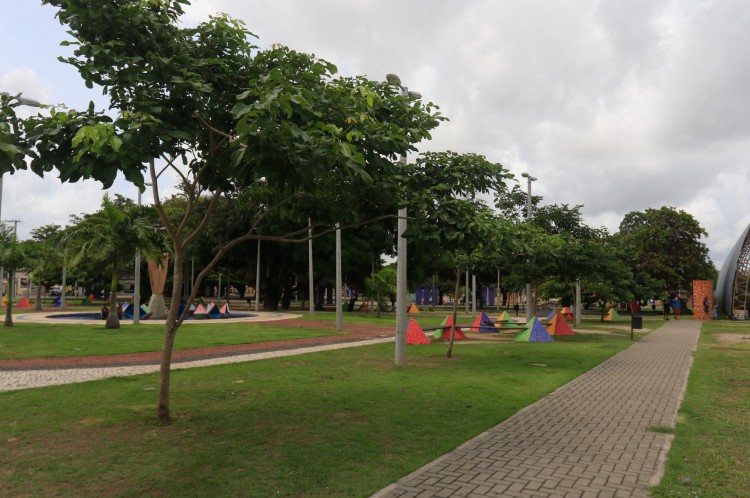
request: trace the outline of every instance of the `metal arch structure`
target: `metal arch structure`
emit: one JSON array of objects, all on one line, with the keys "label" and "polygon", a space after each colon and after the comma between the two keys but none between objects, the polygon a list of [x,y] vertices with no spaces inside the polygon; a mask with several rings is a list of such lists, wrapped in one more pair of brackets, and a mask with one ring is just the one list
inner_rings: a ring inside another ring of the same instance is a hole
[{"label": "metal arch structure", "polygon": [[729,253],[723,265],[717,282],[716,293],[716,301],[731,317],[743,319],[748,318],[748,307],[750,303],[750,225],[748,225]]}]

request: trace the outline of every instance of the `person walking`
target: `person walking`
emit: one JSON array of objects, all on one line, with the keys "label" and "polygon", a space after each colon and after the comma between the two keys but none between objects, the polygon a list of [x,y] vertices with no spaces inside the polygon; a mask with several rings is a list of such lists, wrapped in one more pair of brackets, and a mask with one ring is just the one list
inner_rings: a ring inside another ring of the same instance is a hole
[{"label": "person walking", "polygon": [[673,311],[675,316],[673,319],[678,320],[679,315],[682,313],[681,306],[681,301],[679,297],[679,295],[675,295],[675,296],[672,302]]},{"label": "person walking", "polygon": [[669,321],[669,318],[671,302],[669,295],[668,294],[664,300],[662,300],[663,315],[664,319],[665,320]]}]

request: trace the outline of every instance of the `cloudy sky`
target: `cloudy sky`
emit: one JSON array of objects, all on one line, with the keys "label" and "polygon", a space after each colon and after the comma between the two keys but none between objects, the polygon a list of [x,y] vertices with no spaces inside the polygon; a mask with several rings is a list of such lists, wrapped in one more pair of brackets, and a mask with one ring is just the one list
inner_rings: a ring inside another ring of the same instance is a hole
[{"label": "cloudy sky", "polygon": [[[717,266],[750,221],[750,1],[743,0],[407,0],[243,0],[194,0],[184,21],[191,24],[219,11],[243,20],[264,47],[278,42],[336,63],[342,75],[358,74],[383,81],[387,73],[397,73],[404,84],[438,105],[450,121],[441,126],[421,149],[480,153],[503,164],[518,176],[525,171],[538,178],[532,189],[548,203],[582,204],[587,224],[615,231],[625,213],[670,205],[693,214],[710,235],[705,241]],[[67,35],[54,18],[55,10],[34,0],[0,0],[0,91],[17,92],[46,103],[63,103],[80,109],[92,99],[105,106],[99,92],[86,89],[73,69],[55,60],[67,50],[58,45]],[[96,210],[104,193],[96,182],[62,186],[56,178],[40,179],[26,171],[6,177],[2,201],[2,219],[20,219],[19,236],[46,223],[66,224],[69,215]],[[119,181],[113,190],[135,198],[135,188]]]}]

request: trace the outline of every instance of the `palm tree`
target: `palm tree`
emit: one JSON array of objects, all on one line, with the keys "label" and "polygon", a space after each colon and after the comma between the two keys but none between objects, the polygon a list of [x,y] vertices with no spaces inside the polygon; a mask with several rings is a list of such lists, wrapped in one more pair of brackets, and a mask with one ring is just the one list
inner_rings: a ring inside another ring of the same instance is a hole
[{"label": "palm tree", "polygon": [[59,225],[46,225],[31,231],[32,239],[24,242],[29,257],[28,266],[33,273],[34,279],[36,283],[36,303],[35,307],[37,311],[42,311],[42,288],[44,283],[48,280],[51,275],[57,275],[57,272],[63,263],[63,257],[58,247],[57,240],[60,236],[61,232]]},{"label": "palm tree", "polygon": [[13,290],[14,285],[13,276],[15,271],[23,269],[27,262],[27,257],[23,245],[19,243],[16,237],[15,229],[0,223],[0,264],[8,273],[10,277],[9,282],[4,327],[13,327],[12,314]]},{"label": "palm tree", "polygon": [[[163,251],[163,245],[156,229],[157,217],[152,207],[135,205],[131,201],[117,194],[114,202],[105,193],[101,209],[95,213],[84,215],[79,223],[66,229],[60,240],[61,247],[71,255],[70,265],[74,266],[84,259],[109,266],[111,271],[110,299],[109,303],[110,311],[107,317],[105,329],[117,329],[120,325],[117,309],[117,291],[119,271],[125,266],[133,261],[137,249],[148,259],[159,258]],[[135,303],[136,308],[140,305]]]}]

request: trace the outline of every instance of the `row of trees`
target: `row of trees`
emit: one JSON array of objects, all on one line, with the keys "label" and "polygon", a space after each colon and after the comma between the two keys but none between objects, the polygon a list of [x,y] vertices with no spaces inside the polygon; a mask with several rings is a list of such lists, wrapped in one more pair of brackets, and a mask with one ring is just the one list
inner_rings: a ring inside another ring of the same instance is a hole
[{"label": "row of trees", "polygon": [[[643,265],[635,272],[622,262],[635,255],[627,252],[628,243],[636,244],[639,227],[635,219],[630,237],[615,238],[581,223],[580,206],[541,206],[532,221],[519,216],[522,195],[506,168],[481,156],[447,151],[422,154],[406,168],[397,159],[412,151],[445,119],[434,104],[419,100],[386,83],[359,77],[337,77],[334,64],[279,45],[261,51],[251,43],[254,36],[239,22],[221,14],[192,28],[179,23],[186,0],[126,0],[94,5],[76,0],[43,0],[59,9],[57,16],[71,34],[75,54],[63,61],[76,67],[86,85],[100,87],[111,103],[108,110],[52,108],[22,121],[15,117],[13,96],[3,101],[4,126],[0,127],[0,174],[28,168],[40,175],[56,170],[63,182],[94,178],[109,188],[119,173],[142,190],[150,183],[153,207],[128,223],[109,218],[107,200],[102,209],[105,225],[90,224],[98,213],[76,220],[75,227],[88,226],[92,231],[77,231],[78,254],[95,254],[95,242],[84,251],[84,243],[112,227],[112,234],[138,235],[116,243],[113,258],[130,262],[136,245],[145,251],[168,249],[173,268],[170,310],[165,325],[157,417],[169,420],[170,369],[175,337],[184,318],[178,314],[180,300],[194,300],[204,280],[218,267],[244,268],[249,277],[256,241],[275,245],[264,251],[267,307],[283,300],[306,257],[297,249],[311,238],[319,240],[321,255],[338,223],[347,235],[349,282],[363,280],[381,254],[392,253],[395,245],[394,214],[406,204],[411,217],[407,236],[415,248],[408,253],[413,283],[433,274],[459,276],[467,266],[479,273],[501,270],[506,286],[516,288],[528,280],[539,286],[549,281],[567,284],[579,277],[602,294],[629,289],[634,295],[656,284],[658,266]],[[181,179],[181,196],[166,200],[160,196],[158,177],[168,167]],[[185,286],[185,267],[194,257],[200,261],[194,286]],[[112,262],[113,283],[119,264]],[[495,197],[494,208],[482,200]],[[133,207],[118,211],[128,217]]]}]

